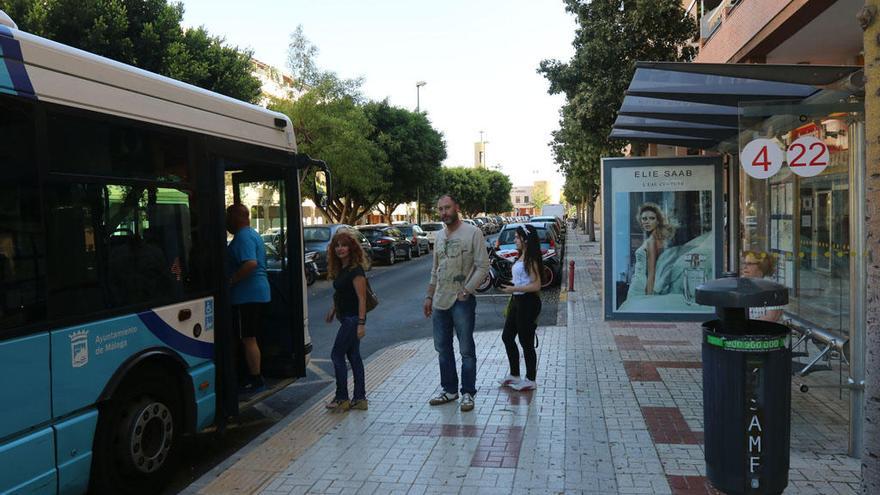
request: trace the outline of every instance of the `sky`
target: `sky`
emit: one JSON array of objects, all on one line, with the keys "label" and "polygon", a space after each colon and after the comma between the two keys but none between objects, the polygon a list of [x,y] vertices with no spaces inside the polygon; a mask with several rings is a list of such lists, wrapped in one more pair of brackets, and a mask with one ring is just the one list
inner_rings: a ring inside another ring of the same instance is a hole
[{"label": "sky", "polygon": [[510,176],[514,186],[529,185],[536,180],[550,180],[555,192],[563,185],[548,144],[552,131],[558,127],[558,112],[565,99],[560,95],[547,95],[548,83],[536,70],[541,59],[553,58],[567,61],[573,55],[574,17],[565,12],[562,0],[324,0],[320,1],[294,0],[183,0],[185,26],[203,26],[213,34],[225,37],[228,44],[253,50],[255,59],[286,69],[287,49],[290,33],[301,23],[305,34],[320,51],[316,61],[321,69],[334,71],[342,77],[365,77],[364,95],[373,100],[388,99],[394,105],[415,110],[417,80],[428,83],[419,90],[421,110],[426,112],[434,127],[443,133],[447,144],[446,166],[473,166],[475,142],[480,141],[480,130],[487,145],[487,163]]}]

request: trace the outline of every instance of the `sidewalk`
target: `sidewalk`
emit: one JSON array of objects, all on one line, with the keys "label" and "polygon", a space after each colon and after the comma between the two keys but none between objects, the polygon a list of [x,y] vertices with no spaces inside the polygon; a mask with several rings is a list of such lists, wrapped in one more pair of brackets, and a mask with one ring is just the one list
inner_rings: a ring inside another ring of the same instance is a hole
[{"label": "sidewalk", "polygon": [[[455,404],[431,407],[426,402],[439,385],[436,353],[430,340],[407,342],[388,349],[366,364],[369,410],[332,414],[324,411],[322,402],[333,397],[330,389],[313,403],[305,405],[184,491],[189,494],[404,493],[538,493],[707,494],[702,446],[702,404],[699,324],[603,322],[601,312],[601,260],[597,246],[572,232],[568,241],[568,258],[576,260],[576,292],[567,293],[567,314],[558,318],[564,325],[540,328],[538,391],[522,393],[499,387],[495,381],[507,373],[506,358],[499,331],[476,334],[479,368],[475,411],[462,413]],[[802,394],[793,389],[790,485],[786,494],[854,494],[858,490],[860,462],[846,455],[847,441],[846,395],[841,401],[836,392]]]}]

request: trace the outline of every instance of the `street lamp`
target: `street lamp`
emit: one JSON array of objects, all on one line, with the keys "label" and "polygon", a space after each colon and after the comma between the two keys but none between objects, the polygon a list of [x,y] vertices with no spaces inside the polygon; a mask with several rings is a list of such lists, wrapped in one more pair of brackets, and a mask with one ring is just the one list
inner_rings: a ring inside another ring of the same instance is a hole
[{"label": "street lamp", "polygon": [[427,84],[425,81],[419,81],[416,83],[417,93],[417,105],[416,112],[419,112],[420,110],[419,94],[420,90],[421,87]]},{"label": "street lamp", "polygon": [[[416,112],[419,113],[420,111],[420,88],[428,83],[424,81],[417,81],[416,85],[417,93],[417,105]],[[421,215],[420,192],[420,187],[417,187],[417,213],[416,211],[417,222],[415,223],[421,224]]]}]

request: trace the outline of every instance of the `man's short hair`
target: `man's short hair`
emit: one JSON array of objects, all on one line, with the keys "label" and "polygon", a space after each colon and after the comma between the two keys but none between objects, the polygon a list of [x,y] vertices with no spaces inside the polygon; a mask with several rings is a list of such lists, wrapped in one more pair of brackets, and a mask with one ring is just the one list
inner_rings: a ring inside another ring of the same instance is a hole
[{"label": "man's short hair", "polygon": [[453,194],[449,193],[446,193],[441,195],[438,199],[438,201],[444,198],[448,198],[456,205],[460,205],[460,203],[457,198]]},{"label": "man's short hair", "polygon": [[249,219],[250,215],[248,208],[244,205],[240,203],[236,203],[229,206],[226,211],[227,215],[230,216],[246,219]]}]

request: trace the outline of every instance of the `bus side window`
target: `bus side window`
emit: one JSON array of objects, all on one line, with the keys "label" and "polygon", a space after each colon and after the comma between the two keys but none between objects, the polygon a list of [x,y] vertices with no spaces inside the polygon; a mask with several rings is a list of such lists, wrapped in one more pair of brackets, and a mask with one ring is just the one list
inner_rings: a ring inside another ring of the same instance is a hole
[{"label": "bus side window", "polygon": [[[201,252],[193,242],[195,226],[190,211],[190,195],[182,190],[145,185],[89,184],[68,184],[52,184],[47,190],[50,248],[50,314],[53,318],[79,315],[101,310],[132,306],[157,306],[183,300],[187,294],[203,289],[206,277],[194,275],[192,259]],[[196,267],[201,268],[204,263],[196,263]]]},{"label": "bus side window", "polygon": [[45,254],[45,240],[40,215],[40,207],[36,168],[33,159],[34,130],[31,103],[20,101],[8,96],[0,96],[0,191],[0,339],[4,329],[25,325],[40,321],[45,317],[45,289],[46,277]]}]

